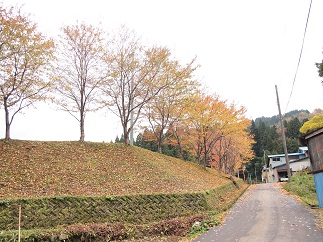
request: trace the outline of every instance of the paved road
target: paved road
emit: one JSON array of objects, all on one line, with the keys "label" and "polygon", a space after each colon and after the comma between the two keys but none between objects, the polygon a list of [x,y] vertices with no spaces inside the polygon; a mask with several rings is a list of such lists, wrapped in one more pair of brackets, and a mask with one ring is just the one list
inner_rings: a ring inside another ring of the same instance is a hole
[{"label": "paved road", "polygon": [[323,231],[317,228],[315,224],[315,217],[310,211],[291,196],[286,195],[281,189],[278,184],[268,184],[252,185],[232,208],[227,216],[224,224],[220,226],[216,226],[200,237],[194,240],[194,242],[213,242],[211,241],[232,242],[236,241],[243,242],[293,242],[297,241],[308,242],[323,242]]}]

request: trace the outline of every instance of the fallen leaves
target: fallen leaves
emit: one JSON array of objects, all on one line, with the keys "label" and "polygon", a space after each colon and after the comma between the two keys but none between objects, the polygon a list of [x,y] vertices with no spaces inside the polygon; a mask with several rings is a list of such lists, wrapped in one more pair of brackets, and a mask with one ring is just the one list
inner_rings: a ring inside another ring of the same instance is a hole
[{"label": "fallen leaves", "polygon": [[191,192],[214,188],[228,182],[227,178],[213,170],[204,170],[195,164],[166,156],[137,147],[132,147],[121,144],[97,143],[87,142],[83,143],[75,142],[51,142],[10,140],[10,142],[0,141],[1,152],[0,157],[0,199],[13,198],[69,195],[80,196],[97,196],[146,193],[158,193]]}]

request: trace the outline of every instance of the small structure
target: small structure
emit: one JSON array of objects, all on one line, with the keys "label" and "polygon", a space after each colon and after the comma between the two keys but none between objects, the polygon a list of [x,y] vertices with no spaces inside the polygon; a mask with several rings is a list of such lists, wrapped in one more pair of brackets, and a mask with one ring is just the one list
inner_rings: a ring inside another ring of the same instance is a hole
[{"label": "small structure", "polygon": [[[270,183],[284,181],[288,180],[286,162],[285,158],[285,154],[279,154],[277,155],[269,155],[262,170],[262,181],[266,183]],[[308,147],[299,147],[299,151],[296,153],[292,153],[288,154],[291,172],[295,172],[304,170],[310,166],[310,160],[308,156]]]},{"label": "small structure", "polygon": [[[291,171],[291,173],[299,171],[308,170],[310,169],[310,159],[309,157],[306,157],[302,158],[294,160],[290,160],[289,163]],[[273,168],[273,171],[274,177],[277,179],[273,182],[275,182],[278,180],[280,182],[284,181],[288,181],[287,170],[287,166],[286,164],[282,164]]]},{"label": "small structure", "polygon": [[303,144],[307,144],[309,149],[309,154],[311,162],[311,172],[314,176],[314,180],[316,188],[316,192],[318,199],[319,207],[323,209],[323,128],[320,128],[302,137],[300,140]]}]

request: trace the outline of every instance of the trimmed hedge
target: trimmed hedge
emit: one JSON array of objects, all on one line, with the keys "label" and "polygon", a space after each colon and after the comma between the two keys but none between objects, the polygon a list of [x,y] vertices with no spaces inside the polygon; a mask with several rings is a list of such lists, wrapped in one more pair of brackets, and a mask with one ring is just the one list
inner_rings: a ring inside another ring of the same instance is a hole
[{"label": "trimmed hedge", "polygon": [[[107,223],[116,224],[120,223],[131,224],[146,224],[168,220],[181,217],[187,217],[209,211],[220,210],[224,210],[233,202],[227,203],[223,197],[227,194],[238,190],[232,182],[228,182],[227,184],[208,191],[198,193],[176,194],[159,194],[115,196],[99,197],[59,197],[32,199],[10,199],[0,201],[0,230],[6,231],[11,230],[16,230],[18,223],[18,208],[20,204],[22,208],[21,225],[22,230],[48,229],[63,226],[76,224],[99,223]],[[243,180],[239,180],[237,184],[243,184]],[[240,190],[244,190],[243,185]]]}]

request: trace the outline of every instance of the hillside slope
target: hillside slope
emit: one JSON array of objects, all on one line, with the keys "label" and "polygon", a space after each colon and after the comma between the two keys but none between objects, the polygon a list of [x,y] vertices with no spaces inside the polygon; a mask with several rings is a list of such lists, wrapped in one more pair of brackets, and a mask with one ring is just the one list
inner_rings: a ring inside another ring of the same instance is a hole
[{"label": "hillside slope", "polygon": [[[284,119],[289,120],[293,119],[294,118],[298,118],[301,122],[305,119],[310,119],[312,115],[314,115],[315,112],[311,113],[307,110],[292,110],[294,111],[290,111],[284,114]],[[255,123],[258,127],[261,120],[266,126],[279,125],[279,115],[275,115],[271,117],[264,117],[264,116],[256,118],[255,121]],[[320,112],[319,108],[314,111],[319,112]]]},{"label": "hillside slope", "polygon": [[100,196],[129,194],[174,193],[202,191],[216,187],[228,182],[228,178],[212,170],[204,170],[198,165],[156,153],[137,147],[124,146],[123,144],[98,143],[60,142],[23,141],[15,140],[5,142],[0,140],[0,199],[13,198],[39,197],[71,195],[76,196]]}]

